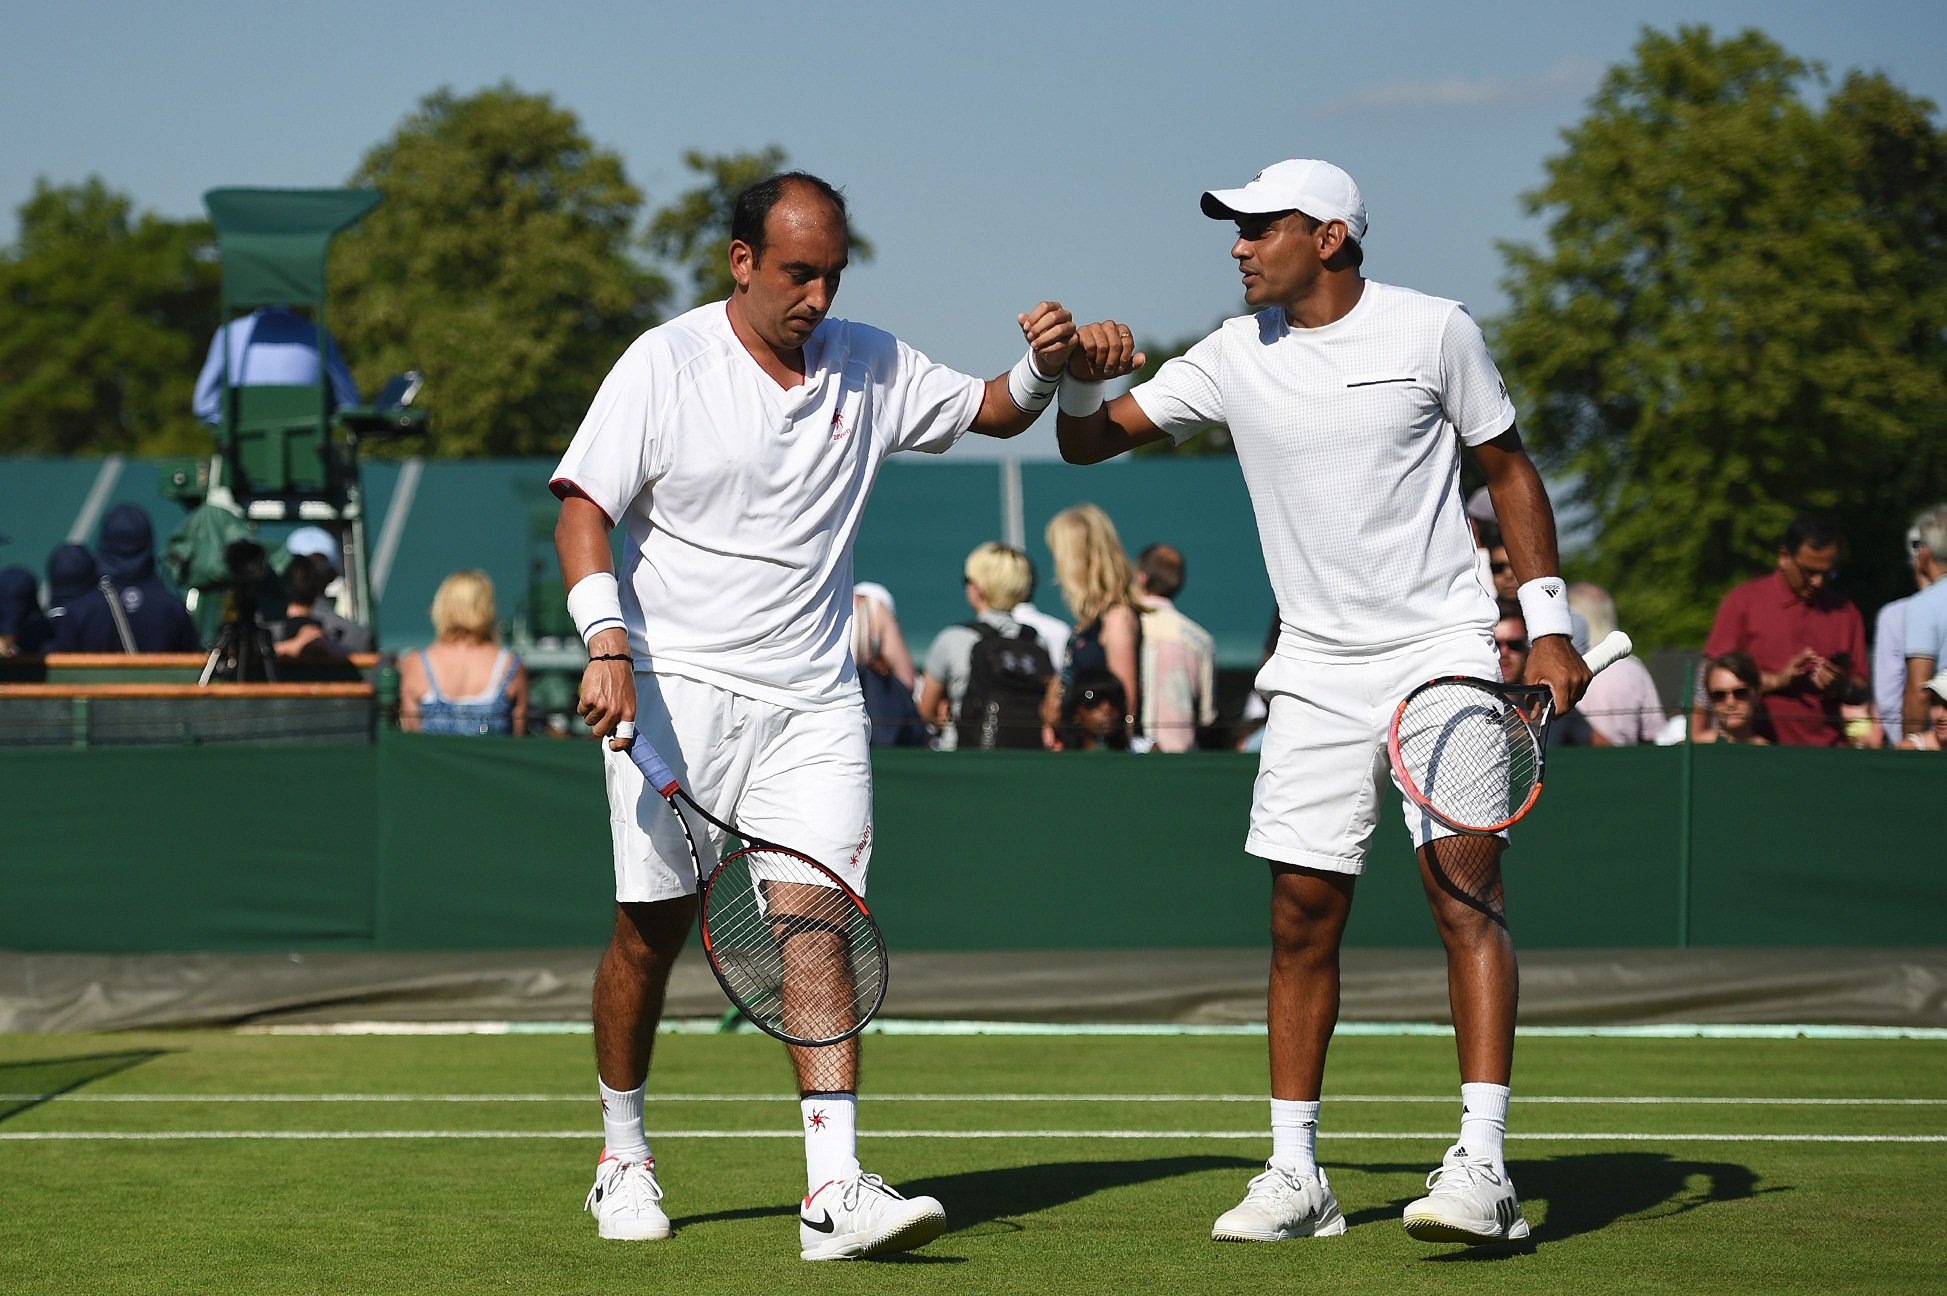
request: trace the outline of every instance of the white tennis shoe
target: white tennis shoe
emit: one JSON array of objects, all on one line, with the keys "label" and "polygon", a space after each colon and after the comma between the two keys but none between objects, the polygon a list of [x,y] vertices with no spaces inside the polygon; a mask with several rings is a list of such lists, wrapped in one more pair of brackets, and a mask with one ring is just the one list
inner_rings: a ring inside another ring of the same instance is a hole
[{"label": "white tennis shoe", "polygon": [[1268,1162],[1265,1171],[1252,1179],[1241,1203],[1217,1218],[1212,1231],[1212,1240],[1269,1242],[1306,1237],[1333,1237],[1343,1235],[1347,1225],[1322,1168],[1314,1174],[1295,1174]]},{"label": "white tennis shoe", "polygon": [[654,1174],[653,1159],[647,1163],[622,1162],[604,1150],[594,1182],[583,1207],[595,1215],[600,1238],[619,1240],[662,1240],[672,1236],[672,1222],[660,1205],[664,1194]]},{"label": "white tennis shoe", "polygon": [[1523,1239],[1531,1232],[1506,1171],[1498,1170],[1488,1157],[1471,1155],[1458,1143],[1447,1151],[1440,1167],[1427,1177],[1428,1194],[1405,1207],[1403,1222],[1407,1233],[1418,1241],[1479,1245]]},{"label": "white tennis shoe", "polygon": [[806,1261],[856,1259],[915,1249],[939,1237],[947,1225],[942,1205],[929,1195],[908,1199],[890,1187],[876,1174],[862,1173],[851,1177],[827,1182],[803,1200],[800,1216],[801,1257]]}]

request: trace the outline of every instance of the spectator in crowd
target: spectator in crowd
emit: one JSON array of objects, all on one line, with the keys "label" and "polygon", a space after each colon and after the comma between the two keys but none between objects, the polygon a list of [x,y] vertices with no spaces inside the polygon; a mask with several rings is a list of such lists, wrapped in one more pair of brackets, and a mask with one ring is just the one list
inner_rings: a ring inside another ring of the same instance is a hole
[{"label": "spectator in crowd", "polygon": [[1702,675],[1710,722],[1699,741],[1771,746],[1771,730],[1760,669],[1749,653],[1733,650],[1709,660]]},{"label": "spectator in crowd", "polygon": [[1882,727],[1876,718],[1872,691],[1864,681],[1850,676],[1844,683],[1839,700],[1841,721],[1848,746],[1858,749],[1878,749],[1887,745]]},{"label": "spectator in crowd", "polygon": [[[222,325],[213,336],[194,392],[192,408],[198,418],[213,426],[222,424],[225,383],[224,348],[228,348],[228,387],[312,385],[319,381],[318,332],[315,322],[280,306],[269,306]],[[358,391],[336,344],[326,335],[326,378],[333,407],[360,404]]]},{"label": "spectator in crowd", "polygon": [[[1909,595],[1883,605],[1876,617],[1873,639],[1872,680],[1876,717],[1882,726],[1888,745],[1897,745],[1901,741],[1907,677],[1905,654],[1905,610],[1916,595]],[[1916,593],[1924,590],[1933,582],[1921,562],[1924,547],[1917,517],[1906,533],[1904,555],[1916,583]]]},{"label": "spectator in crowd", "polygon": [[429,648],[400,658],[400,728],[409,731],[455,735],[524,734],[529,681],[519,658],[499,645],[493,585],[484,572],[464,569],[447,577],[437,589],[430,612],[437,639]]},{"label": "spectator in crowd", "polygon": [[1947,750],[1947,672],[1942,672],[1931,678],[1921,687],[1928,707],[1928,725],[1909,734],[1897,745],[1902,749],[1936,751]]},{"label": "spectator in crowd", "polygon": [[1050,699],[1058,706],[1058,675],[1050,651],[1033,628],[1021,624],[1013,614],[1032,582],[1032,567],[1025,553],[1012,547],[989,541],[972,550],[964,565],[964,596],[976,619],[941,630],[927,653],[919,699],[920,713],[940,730],[939,748],[1039,748],[1049,744],[1043,715]]},{"label": "spectator in crowd", "polygon": [[1074,687],[1065,698],[1059,748],[1065,751],[1126,751],[1131,749],[1133,718],[1128,711],[1125,691],[1115,675],[1097,670],[1077,676]]},{"label": "spectator in crowd", "polygon": [[[1594,676],[1576,710],[1591,725],[1593,746],[1624,746],[1654,743],[1667,723],[1654,680],[1647,666],[1635,656],[1626,657]],[[1567,596],[1570,608],[1585,620],[1589,642],[1599,643],[1618,628],[1614,603],[1603,588],[1585,581],[1569,585]]]},{"label": "spectator in crowd", "polygon": [[1928,586],[1910,599],[1906,607],[1904,632],[1907,682],[1902,730],[1916,733],[1930,725],[1930,704],[1926,695],[1927,685],[1947,663],[1947,581],[1941,578],[1947,574],[1947,504],[1937,505],[1923,514],[1916,524],[1922,542],[1915,556],[1916,573]]},{"label": "spectator in crowd", "polygon": [[914,698],[914,669],[911,655],[898,621],[893,596],[885,586],[871,582],[857,582],[853,593],[852,650],[874,746],[925,746],[930,736]]},{"label": "spectator in crowd", "polygon": [[1215,724],[1215,645],[1211,633],[1176,609],[1173,601],[1184,585],[1187,567],[1179,550],[1159,542],[1144,549],[1137,558],[1135,577],[1141,611],[1140,659],[1141,731],[1150,737],[1156,751],[1181,752],[1196,748],[1199,729]]},{"label": "spectator in crowd", "polygon": [[38,583],[33,573],[25,567],[13,566],[0,571],[0,656],[37,656],[42,654],[53,637],[53,627],[39,603]]},{"label": "spectator in crowd", "polygon": [[338,541],[322,527],[306,526],[293,531],[286,541],[286,549],[294,558],[313,567],[322,579],[318,586],[319,596],[313,601],[311,615],[317,622],[324,637],[334,645],[340,654],[368,653],[376,650],[375,636],[368,626],[340,615],[333,602],[334,584],[342,574]]},{"label": "spectator in crowd", "polygon": [[1114,525],[1100,507],[1084,503],[1061,511],[1050,520],[1045,535],[1054,560],[1056,580],[1077,625],[1068,642],[1062,674],[1062,710],[1067,712],[1079,677],[1103,671],[1116,677],[1131,708],[1139,707],[1140,618],[1134,602],[1132,572]]},{"label": "spectator in crowd", "polygon": [[1499,619],[1493,629],[1493,634],[1503,683],[1521,684],[1531,649],[1524,615],[1517,599],[1498,600]]},{"label": "spectator in crowd", "polygon": [[1067,621],[1039,610],[1033,601],[1038,585],[1038,573],[1031,558],[1023,554],[1029,576],[1027,592],[1011,611],[1014,619],[1022,625],[1033,629],[1050,654],[1058,671],[1064,666],[1066,647],[1073,628]]},{"label": "spectator in crowd", "polygon": [[[1801,746],[1844,746],[1846,741],[1838,703],[1847,678],[1864,671],[1868,662],[1863,620],[1856,606],[1828,586],[1840,549],[1840,535],[1828,521],[1809,514],[1793,519],[1780,539],[1774,571],[1733,588],[1722,600],[1703,652],[1712,660],[1734,651],[1747,653],[1757,664],[1766,707],[1779,744]],[[1692,735],[1701,740],[1710,715],[1701,698],[1693,708]]]},{"label": "spectator in crowd", "polygon": [[1497,542],[1488,547],[1489,569],[1496,600],[1508,600],[1516,598],[1519,584],[1504,544]]},{"label": "spectator in crowd", "polygon": [[96,597],[100,572],[93,554],[83,545],[66,542],[51,551],[47,564],[49,596],[48,617],[55,633],[47,651],[71,651],[72,620],[68,614],[69,608],[81,599]]},{"label": "spectator in crowd", "polygon": [[328,635],[318,615],[326,580],[323,570],[300,555],[288,566],[284,579],[288,599],[283,616],[270,626],[274,654],[281,659],[315,665],[339,664],[345,662],[346,652]]},{"label": "spectator in crowd", "polygon": [[116,504],[103,521],[95,549],[101,572],[95,596],[83,596],[64,603],[65,612],[58,622],[54,650],[60,651],[106,653],[123,652],[160,653],[201,651],[203,646],[194,623],[181,600],[172,593],[156,573],[153,528],[147,513],[135,504]]}]

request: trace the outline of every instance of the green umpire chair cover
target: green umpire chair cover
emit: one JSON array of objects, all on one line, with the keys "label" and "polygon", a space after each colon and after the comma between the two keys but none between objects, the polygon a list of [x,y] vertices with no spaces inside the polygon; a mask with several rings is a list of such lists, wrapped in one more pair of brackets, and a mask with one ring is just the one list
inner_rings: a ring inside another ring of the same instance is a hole
[{"label": "green umpire chair cover", "polygon": [[218,235],[222,264],[222,316],[226,324],[256,308],[274,306],[308,310],[317,330],[320,362],[316,385],[231,387],[226,363],[222,445],[230,463],[231,487],[241,496],[331,497],[341,490],[330,440],[332,420],[326,364],[325,271],[330,240],[372,210],[383,197],[376,189],[309,190],[222,188],[208,191],[204,198]]}]

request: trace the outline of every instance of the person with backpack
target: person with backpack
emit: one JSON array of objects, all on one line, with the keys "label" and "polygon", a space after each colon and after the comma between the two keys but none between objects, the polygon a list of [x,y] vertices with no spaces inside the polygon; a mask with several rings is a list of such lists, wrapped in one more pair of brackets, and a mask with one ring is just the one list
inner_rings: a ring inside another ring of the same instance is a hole
[{"label": "person with backpack", "polygon": [[1042,712],[1060,686],[1050,649],[1032,629],[1019,623],[1011,613],[1032,587],[1032,567],[1024,551],[990,541],[972,551],[964,566],[966,599],[976,619],[944,629],[934,638],[925,663],[920,696],[920,713],[940,729],[939,750],[1009,748],[1040,749],[1050,745]]}]

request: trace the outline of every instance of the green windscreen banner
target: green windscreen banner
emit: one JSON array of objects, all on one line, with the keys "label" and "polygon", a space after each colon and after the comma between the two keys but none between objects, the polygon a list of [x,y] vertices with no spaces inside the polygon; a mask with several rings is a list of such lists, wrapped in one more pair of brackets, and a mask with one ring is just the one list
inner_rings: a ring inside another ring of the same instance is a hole
[{"label": "green windscreen banner", "polygon": [[[0,949],[123,952],[534,949],[601,946],[613,923],[612,863],[600,752],[594,743],[384,734],[376,745],[0,750],[9,829],[0,852]],[[1947,872],[1937,867],[1937,809],[1947,788],[1947,762],[1921,753],[1711,747],[1564,750],[1551,753],[1544,796],[1514,832],[1504,863],[1509,921],[1522,949],[1754,946],[1940,946]],[[1231,753],[1131,754],[875,751],[875,832],[867,897],[893,946],[903,950],[1262,948],[1267,940],[1268,867],[1242,849],[1256,759]],[[1397,798],[1388,791],[1357,894],[1347,944],[1370,948],[1438,948]]]}]

